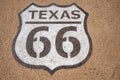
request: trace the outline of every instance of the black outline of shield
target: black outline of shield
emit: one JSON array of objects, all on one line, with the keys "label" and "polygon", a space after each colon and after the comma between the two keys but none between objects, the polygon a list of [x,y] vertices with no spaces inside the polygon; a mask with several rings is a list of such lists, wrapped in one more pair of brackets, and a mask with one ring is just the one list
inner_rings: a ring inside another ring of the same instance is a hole
[{"label": "black outline of shield", "polygon": [[[87,62],[90,57],[92,52],[92,41],[88,33],[87,26],[87,19],[89,14],[86,12],[75,3],[71,3],[73,4],[62,6],[64,5],[58,5],[54,3],[50,4],[51,5],[41,6],[37,5],[33,3],[30,4],[30,5],[23,10],[18,14],[19,18],[19,22],[20,20],[17,34],[15,37],[13,41],[12,49],[14,58],[21,64],[26,67],[30,68],[39,69],[43,69],[48,71],[51,75],[55,73],[54,72],[60,69],[66,69],[75,68],[80,66],[84,64],[85,64],[86,60]],[[25,63],[18,58],[15,51],[15,44],[17,37],[19,34],[21,30],[22,21],[21,20],[20,14],[25,11],[25,10],[31,6],[32,5],[34,5],[40,7],[48,7],[52,5],[54,5],[60,7],[68,7],[74,5],[81,10],[86,14],[84,22],[84,29],[86,33],[87,37],[88,35],[89,44],[90,42],[90,47],[89,52],[86,58],[81,62],[75,65],[69,66],[62,66],[58,67],[53,70],[49,69],[48,67],[39,65],[40,66],[30,65]]]}]

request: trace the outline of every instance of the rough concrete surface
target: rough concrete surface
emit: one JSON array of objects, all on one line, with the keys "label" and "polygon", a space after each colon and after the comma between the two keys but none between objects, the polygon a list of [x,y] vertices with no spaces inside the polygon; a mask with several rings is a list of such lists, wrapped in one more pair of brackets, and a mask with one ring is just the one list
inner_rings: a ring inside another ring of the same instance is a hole
[{"label": "rough concrete surface", "polygon": [[[0,0],[0,80],[120,80],[120,0]],[[15,36],[18,30],[19,22],[19,20],[18,13],[28,6],[28,5],[32,3],[33,2],[39,5],[47,5],[51,3],[55,3],[61,5],[66,5],[70,4],[74,2],[76,3],[86,11],[89,13],[87,24],[88,31],[91,37],[93,46],[92,54],[89,60],[83,65],[79,67],[71,69],[61,69],[57,71],[52,75],[50,74],[46,71],[42,69],[33,69],[27,68],[18,63],[14,58],[12,54],[12,43]]]}]

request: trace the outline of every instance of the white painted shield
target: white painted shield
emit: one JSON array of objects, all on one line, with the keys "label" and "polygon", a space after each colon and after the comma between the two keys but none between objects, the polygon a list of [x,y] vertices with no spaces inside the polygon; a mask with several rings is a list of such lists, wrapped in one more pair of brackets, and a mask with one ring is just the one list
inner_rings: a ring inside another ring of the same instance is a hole
[{"label": "white painted shield", "polygon": [[20,29],[14,41],[13,47],[14,53],[15,58],[22,64],[29,67],[34,68],[41,68],[46,69],[51,73],[60,68],[69,68],[76,67],[85,63],[90,55],[91,47],[91,43],[90,38],[86,29],[86,25],[87,13],[75,4],[73,4],[66,6],[60,6],[53,4],[52,4],[48,6],[39,6],[32,3],[32,4],[25,9],[19,14],[20,20]]}]

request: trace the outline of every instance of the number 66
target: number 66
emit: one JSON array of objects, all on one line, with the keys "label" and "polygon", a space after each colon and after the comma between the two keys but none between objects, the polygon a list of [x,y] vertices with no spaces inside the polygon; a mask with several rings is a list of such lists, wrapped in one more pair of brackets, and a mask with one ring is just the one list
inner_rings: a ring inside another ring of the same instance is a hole
[{"label": "number 66", "polygon": [[[56,49],[59,55],[66,58],[69,56],[67,52],[64,51],[62,46],[63,44],[62,43],[68,40],[66,39],[68,38],[63,38],[63,36],[66,32],[71,31],[77,31],[77,28],[73,26],[67,26],[69,27],[65,27],[60,30],[57,34],[55,42]],[[27,40],[26,47],[29,54],[31,56],[35,58],[37,57],[37,55],[33,48],[33,42],[34,42],[38,39],[34,38],[34,37],[37,32],[42,31],[49,31],[48,27],[44,26],[40,27],[39,27],[32,30],[29,34]],[[71,55],[70,56],[71,58],[75,56],[79,53],[80,49],[80,44],[79,40],[75,39],[77,38],[72,37],[68,37],[69,41],[73,44],[73,49],[71,53],[70,52]],[[51,44],[49,40],[47,39],[49,38],[44,37],[40,37],[40,41],[44,44],[44,50],[41,52],[39,58],[40,56],[40,58],[45,56],[49,53],[51,46]]]}]

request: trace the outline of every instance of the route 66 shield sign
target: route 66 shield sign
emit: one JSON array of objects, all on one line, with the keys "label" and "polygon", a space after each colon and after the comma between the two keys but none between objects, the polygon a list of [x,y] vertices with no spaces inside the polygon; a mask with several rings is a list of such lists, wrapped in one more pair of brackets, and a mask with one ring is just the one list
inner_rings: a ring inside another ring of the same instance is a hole
[{"label": "route 66 shield sign", "polygon": [[91,41],[87,31],[86,24],[87,17],[88,15],[85,11],[75,4],[73,4],[65,6],[61,6],[54,4],[53,4],[46,6],[39,6],[33,3],[30,5],[19,14],[20,21],[20,25],[18,34],[17,34],[13,44],[14,57],[15,57],[17,61],[26,66],[32,68],[41,68],[46,70],[50,72],[50,73],[54,73],[57,70],[63,68],[73,68],[81,65],[87,61],[90,55],[91,47]]}]

